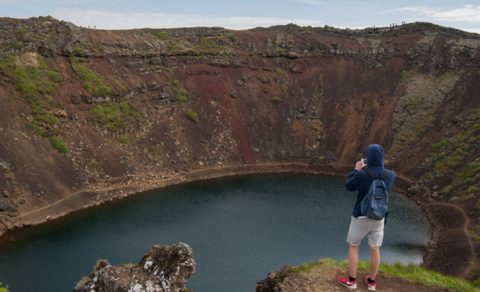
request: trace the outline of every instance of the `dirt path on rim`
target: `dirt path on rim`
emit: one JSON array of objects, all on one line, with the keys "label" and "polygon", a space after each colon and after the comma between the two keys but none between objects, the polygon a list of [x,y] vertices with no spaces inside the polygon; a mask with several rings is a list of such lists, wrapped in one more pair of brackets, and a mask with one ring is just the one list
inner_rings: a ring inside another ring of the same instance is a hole
[{"label": "dirt path on rim", "polygon": [[3,221],[4,228],[0,230],[0,235],[10,230],[26,226],[33,226],[62,217],[76,211],[97,206],[107,202],[124,198],[143,192],[178,184],[221,177],[257,173],[305,173],[331,175],[337,175],[334,169],[331,165],[325,165],[321,167],[315,166],[308,163],[261,163],[257,164],[245,164],[206,168],[176,173],[171,173],[139,174],[119,179],[121,182],[106,186],[98,185],[91,188],[77,191],[54,203],[32,211],[31,211]]},{"label": "dirt path on rim", "polygon": [[474,263],[472,259],[477,258],[472,240],[468,232],[469,219],[465,211],[456,205],[449,203],[434,202],[427,205],[431,218],[434,222],[434,226],[439,229],[434,240],[435,256],[426,259],[425,265],[446,274],[462,277],[466,277],[470,272]]},{"label": "dirt path on rim", "polygon": [[[466,278],[473,268],[474,261],[477,257],[471,236],[468,231],[470,221],[465,211],[457,205],[445,202],[436,202],[432,197],[432,193],[429,188],[422,186],[420,192],[425,194],[426,201],[423,204],[421,200],[415,200],[425,211],[434,229],[428,250],[424,257],[424,265],[428,268],[434,269],[444,274]],[[408,178],[400,177],[411,185],[416,183]]]}]

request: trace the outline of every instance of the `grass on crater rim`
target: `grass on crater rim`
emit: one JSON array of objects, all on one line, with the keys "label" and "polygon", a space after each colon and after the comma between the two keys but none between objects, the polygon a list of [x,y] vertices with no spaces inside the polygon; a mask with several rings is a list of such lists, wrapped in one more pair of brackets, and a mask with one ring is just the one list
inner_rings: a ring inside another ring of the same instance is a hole
[{"label": "grass on crater rim", "polygon": [[[409,264],[407,265],[399,263],[390,264],[388,263],[381,263],[379,270],[380,273],[412,281],[416,283],[441,288],[448,289],[454,291],[479,291],[479,287],[475,287],[472,283],[462,279],[450,276],[447,276],[435,271],[413,264]],[[348,262],[344,260],[326,259],[321,259],[316,262],[305,263],[291,268],[291,272],[302,273],[309,273],[314,270],[330,267],[335,267],[344,269],[348,269]],[[358,268],[359,271],[369,271],[369,261],[359,261]]]},{"label": "grass on crater rim", "polygon": [[0,282],[0,292],[10,292],[10,290],[6,287],[3,286],[2,282]]}]

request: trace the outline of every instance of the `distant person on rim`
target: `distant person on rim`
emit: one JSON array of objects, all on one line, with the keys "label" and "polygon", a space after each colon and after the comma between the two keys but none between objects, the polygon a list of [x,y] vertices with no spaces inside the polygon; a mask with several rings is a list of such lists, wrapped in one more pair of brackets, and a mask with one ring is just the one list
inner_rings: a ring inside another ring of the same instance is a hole
[{"label": "distant person on rim", "polygon": [[349,250],[348,254],[349,260],[349,275],[346,277],[338,277],[338,283],[350,289],[357,289],[357,279],[358,249],[363,237],[368,236],[368,242],[370,249],[370,273],[364,279],[365,283],[370,291],[375,291],[376,287],[376,278],[380,263],[380,247],[383,241],[385,219],[377,220],[366,217],[362,212],[361,204],[363,199],[369,191],[370,185],[375,178],[382,179],[384,182],[388,191],[391,190],[395,177],[395,171],[384,169],[384,151],[381,145],[373,144],[368,147],[366,155],[366,162],[363,158],[355,163],[355,169],[346,177],[345,186],[348,191],[358,191],[358,193],[352,214],[347,240],[349,244]]}]

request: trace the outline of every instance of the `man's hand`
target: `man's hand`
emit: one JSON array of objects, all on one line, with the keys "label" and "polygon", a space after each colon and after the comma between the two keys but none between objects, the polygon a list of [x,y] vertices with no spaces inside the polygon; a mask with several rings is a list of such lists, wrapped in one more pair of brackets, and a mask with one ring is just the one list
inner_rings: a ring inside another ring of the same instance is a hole
[{"label": "man's hand", "polygon": [[355,165],[355,169],[358,171],[362,170],[365,166],[364,161],[363,163],[363,159],[362,159],[358,161],[357,161]]}]

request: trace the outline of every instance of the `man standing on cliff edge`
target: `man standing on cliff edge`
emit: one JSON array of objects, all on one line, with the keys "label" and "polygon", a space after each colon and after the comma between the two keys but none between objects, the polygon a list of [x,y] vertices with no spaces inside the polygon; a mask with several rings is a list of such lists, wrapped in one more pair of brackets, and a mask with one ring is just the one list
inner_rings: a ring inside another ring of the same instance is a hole
[{"label": "man standing on cliff edge", "polygon": [[[383,241],[385,219],[380,220],[376,220],[368,218],[361,213],[361,202],[367,193],[373,177],[382,177],[389,191],[391,190],[395,177],[395,171],[384,169],[384,151],[381,145],[373,144],[368,147],[366,155],[367,159],[366,165],[363,159],[355,163],[355,169],[346,177],[345,186],[348,191],[358,191],[357,197],[353,210],[347,240],[349,244],[349,249],[348,253],[349,259],[349,275],[346,277],[338,277],[337,282],[342,285],[350,289],[357,289],[357,279],[358,249],[363,237],[368,236],[368,242],[370,249],[370,274],[365,277],[365,282],[369,291],[375,291],[376,287],[376,278],[380,263],[380,247]],[[368,168],[368,174],[365,168]]]}]

